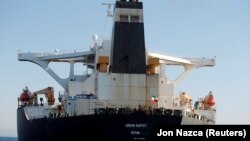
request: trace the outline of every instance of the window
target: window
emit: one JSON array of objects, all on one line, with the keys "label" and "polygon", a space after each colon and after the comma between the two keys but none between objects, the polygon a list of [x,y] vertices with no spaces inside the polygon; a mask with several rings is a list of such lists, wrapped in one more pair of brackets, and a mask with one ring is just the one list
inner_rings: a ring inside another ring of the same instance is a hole
[{"label": "window", "polygon": [[129,20],[127,19],[129,19],[127,15],[120,15],[120,22],[128,22]]},{"label": "window", "polygon": [[130,18],[130,22],[139,22],[139,16],[131,16]]}]

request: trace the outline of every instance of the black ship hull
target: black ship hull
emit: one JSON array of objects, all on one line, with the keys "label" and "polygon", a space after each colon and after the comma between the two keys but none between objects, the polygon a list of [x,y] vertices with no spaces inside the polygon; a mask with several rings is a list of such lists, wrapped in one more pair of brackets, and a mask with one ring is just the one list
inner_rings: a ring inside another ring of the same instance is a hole
[{"label": "black ship hull", "polygon": [[26,118],[23,107],[19,107],[17,110],[17,119],[18,141],[46,141],[69,140],[83,140],[81,141],[92,139],[90,140],[107,141],[116,140],[123,141],[144,140],[148,141],[152,140],[156,134],[156,130],[165,125],[180,125],[182,120],[182,116],[174,115],[153,115],[155,114],[147,115],[142,113],[124,114],[117,114],[111,115],[107,114],[93,115],[88,115],[67,117],[59,118],[44,118],[29,120]]}]

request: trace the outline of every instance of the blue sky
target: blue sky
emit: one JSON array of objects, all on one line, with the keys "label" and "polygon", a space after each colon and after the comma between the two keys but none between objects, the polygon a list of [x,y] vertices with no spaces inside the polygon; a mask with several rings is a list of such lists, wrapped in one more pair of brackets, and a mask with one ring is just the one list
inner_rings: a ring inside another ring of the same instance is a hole
[{"label": "blue sky", "polygon": [[[144,15],[146,47],[154,51],[172,55],[187,57],[203,57],[212,58],[216,55],[216,66],[209,68],[201,68],[193,71],[175,90],[177,94],[182,91],[188,92],[195,100],[205,95],[212,89],[217,102],[217,124],[250,124],[250,67],[248,66],[250,61],[250,0],[160,0],[156,1],[148,0],[144,0]],[[20,94],[26,85],[32,92],[52,85],[55,89],[56,93],[63,90],[50,76],[37,65],[27,62],[18,62],[17,55],[19,49],[24,52],[52,52],[56,49],[63,50],[88,49],[92,41],[91,39],[93,34],[97,34],[99,38],[110,37],[112,26],[112,19],[106,17],[106,7],[101,5],[102,2],[109,2],[114,3],[114,0],[93,1],[71,0],[43,0],[39,1],[27,0],[0,0],[0,60],[1,71],[0,75],[1,79],[0,84],[1,93],[0,106],[0,136],[16,136],[16,118],[17,98]],[[65,70],[65,65],[54,65],[53,68],[61,75],[68,75],[68,69]],[[179,69],[169,69],[170,79],[180,71]]]}]

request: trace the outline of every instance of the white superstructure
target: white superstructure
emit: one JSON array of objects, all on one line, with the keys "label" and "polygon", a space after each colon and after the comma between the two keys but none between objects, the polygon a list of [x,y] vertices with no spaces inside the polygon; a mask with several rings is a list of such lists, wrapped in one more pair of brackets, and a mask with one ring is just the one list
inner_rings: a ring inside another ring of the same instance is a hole
[{"label": "white superstructure", "polygon": [[[118,74],[109,72],[109,60],[104,64],[108,65],[98,71],[97,67],[102,58],[110,58],[110,51],[111,45],[110,40],[105,40],[103,44],[92,47],[90,51],[75,51],[64,53],[59,51],[50,53],[23,53],[19,52],[18,56],[20,61],[29,61],[37,64],[43,68],[50,75],[65,89],[65,93],[64,97],[71,105],[66,108],[70,115],[79,114],[93,114],[93,110],[97,103],[101,103],[102,107],[111,105],[114,106],[130,106],[138,109],[138,105],[156,108],[177,109],[185,109],[190,111],[191,106],[184,105],[180,106],[180,98],[174,94],[174,89],[181,80],[185,77],[193,70],[197,68],[213,66],[215,65],[215,60],[202,58],[201,59],[193,58],[182,58],[149,52],[147,52],[147,66],[151,67],[146,74]],[[70,75],[65,79],[60,78],[49,66],[49,62],[66,62],[70,63]],[[164,70],[168,65],[183,66],[185,71],[172,82],[168,80]],[[85,69],[91,69],[92,74],[88,74],[80,76],[78,75],[74,75],[74,64],[78,62],[82,62]],[[208,114],[207,117],[215,112],[196,110],[196,114],[203,115]],[[87,99],[79,95],[84,95],[93,94],[98,99]],[[158,98],[158,102],[152,104],[152,97],[154,96]],[[91,104],[85,104],[87,103],[93,103]]]}]

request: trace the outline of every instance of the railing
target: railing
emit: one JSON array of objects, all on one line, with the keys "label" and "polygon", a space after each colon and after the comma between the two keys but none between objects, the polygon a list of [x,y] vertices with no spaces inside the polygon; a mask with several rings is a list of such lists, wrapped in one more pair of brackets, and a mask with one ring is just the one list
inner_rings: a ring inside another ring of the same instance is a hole
[{"label": "railing", "polygon": [[210,122],[215,123],[215,121],[206,117],[205,115],[200,115],[195,113],[189,112],[187,112],[183,115],[190,118],[192,118],[196,119],[206,122]]},{"label": "railing", "polygon": [[114,107],[104,107],[102,108],[95,108],[94,110],[94,114],[100,115],[103,114],[113,115],[116,114],[134,114],[151,115],[156,115],[161,116],[159,115],[166,116],[182,116],[182,110],[176,109],[172,109],[158,108],[150,109],[152,108],[144,109],[139,109],[127,107],[122,107],[118,108]]},{"label": "railing", "polygon": [[61,55],[74,53],[78,53],[83,52],[88,50],[84,49],[80,49],[68,50],[64,50],[60,51],[57,49],[56,48],[54,52],[50,52],[36,53],[29,53],[31,52],[26,53],[22,52],[19,50],[18,55],[20,57],[22,57],[22,55],[26,55],[29,54],[33,56],[40,57],[42,57],[54,55]]}]

